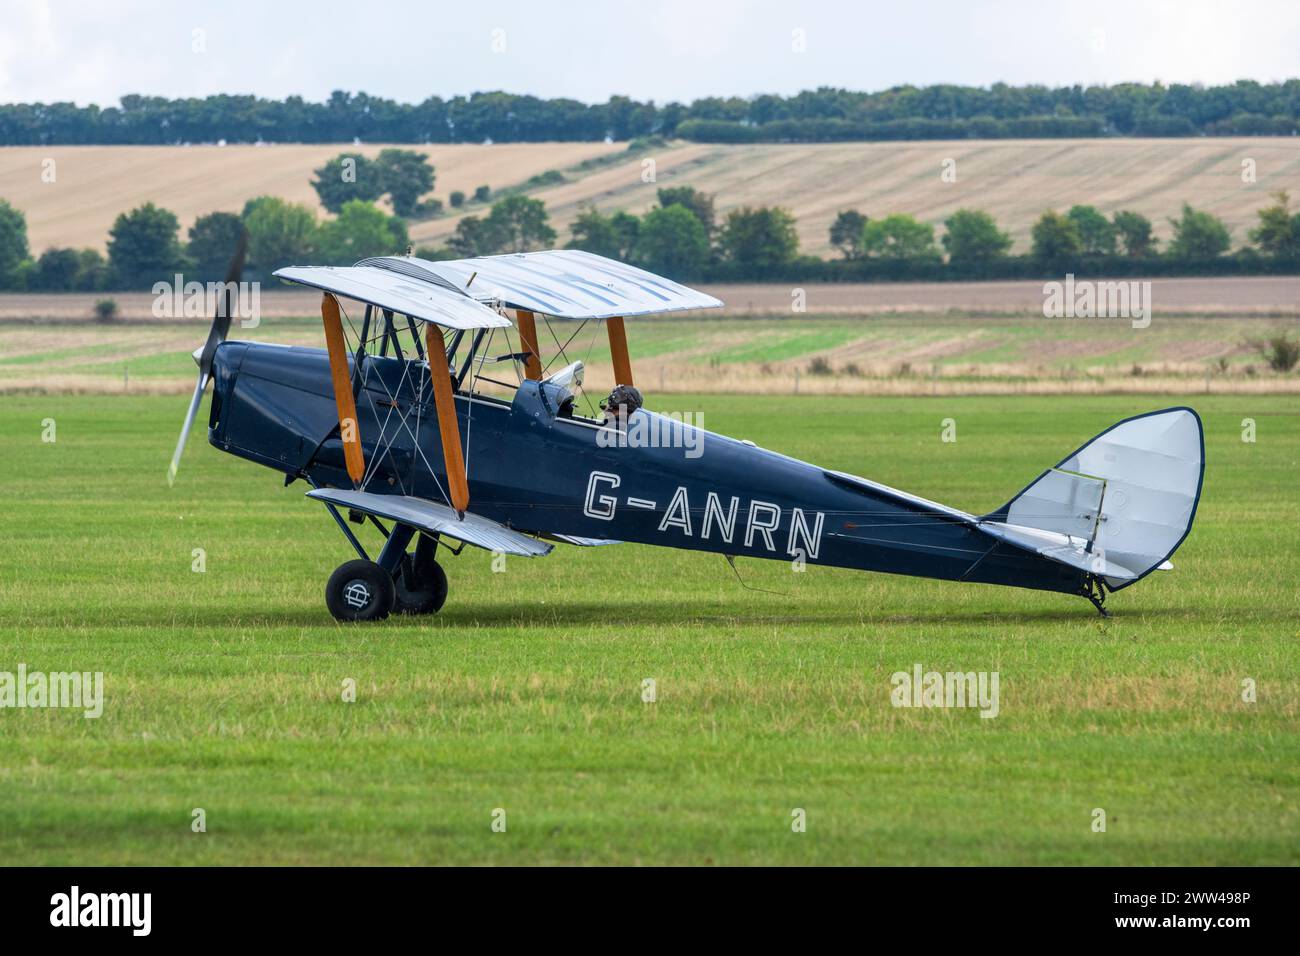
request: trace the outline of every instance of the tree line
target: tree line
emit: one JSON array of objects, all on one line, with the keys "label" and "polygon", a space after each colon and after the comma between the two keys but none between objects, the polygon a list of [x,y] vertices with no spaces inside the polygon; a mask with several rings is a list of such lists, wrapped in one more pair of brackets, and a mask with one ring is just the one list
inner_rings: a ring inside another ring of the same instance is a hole
[{"label": "tree line", "polygon": [[109,232],[106,257],[95,249],[48,248],[35,258],[29,252],[24,214],[0,198],[0,289],[59,292],[146,289],[159,281],[170,281],[176,273],[200,282],[220,281],[243,230],[248,232],[247,278],[270,280],[272,271],[287,265],[320,264],[349,265],[367,256],[401,254],[410,244],[406,222],[371,203],[354,199],[343,204],[337,215],[321,220],[313,208],[268,195],[248,200],[241,213],[215,212],[198,217],[182,241],[179,219],[173,212],[149,202],[117,216]]},{"label": "tree line", "polygon": [[[781,207],[742,207],[718,216],[714,196],[687,185],[658,188],[656,206],[641,216],[585,206],[571,224],[565,244],[683,280],[802,281],[1024,278],[1074,273],[1082,275],[1300,273],[1300,212],[1293,212],[1286,191],[1275,193],[1240,247],[1233,251],[1230,230],[1220,218],[1185,203],[1170,223],[1173,236],[1162,249],[1149,218],[1133,210],[1120,210],[1108,217],[1092,205],[1076,204],[1065,212],[1044,211],[1032,227],[1030,250],[1013,255],[1012,239],[984,209],[958,209],[943,221],[943,232],[905,212],[873,216],[851,209],[839,211],[827,236],[838,256],[826,259],[800,253],[795,216]],[[329,215],[322,220],[312,207],[265,195],[248,201],[240,213],[214,212],[197,218],[182,241],[176,214],[149,202],[118,216],[110,230],[106,257],[94,249],[51,248],[32,256],[23,213],[0,198],[0,288],[9,290],[80,291],[147,288],[178,273],[202,282],[220,279],[241,233],[248,232],[248,277],[269,280],[275,269],[292,264],[350,264],[364,257],[404,253],[410,246],[407,218],[440,214],[442,201],[428,197],[436,181],[436,172],[420,152],[388,148],[373,159],[354,153],[341,153],[314,171],[313,185]],[[457,190],[448,196],[451,207],[481,208],[483,212],[462,216],[445,245],[414,249],[417,257],[443,259],[532,251],[562,244],[542,201],[515,190],[494,198],[486,184],[467,197]],[[391,215],[375,203],[384,196],[398,215]]]},{"label": "tree line", "polygon": [[1244,80],[1217,86],[1127,83],[1110,86],[898,86],[872,93],[825,87],[788,96],[714,97],[662,104],[617,95],[595,105],[564,98],[546,99],[497,91],[403,103],[361,92],[335,91],[322,103],[295,96],[280,100],[225,94],[192,99],[129,94],[109,108],[68,102],[0,104],[0,145],[329,142],[455,143],[624,140],[659,135],[721,142],[1087,136],[1289,135],[1300,132],[1300,79],[1269,83]]},{"label": "tree line", "polygon": [[[311,263],[349,265],[363,257],[404,252],[410,244],[406,219],[438,214],[441,201],[422,198],[435,187],[436,173],[422,152],[392,148],[383,150],[373,159],[350,153],[341,154],[314,171],[312,184],[330,216],[321,221],[314,208],[267,195],[248,200],[240,213],[214,212],[198,217],[182,241],[179,220],[175,213],[149,202],[118,216],[110,229],[106,257],[95,249],[50,248],[33,258],[28,247],[25,216],[0,198],[0,288],[39,291],[90,291],[143,288],[181,273],[188,279],[204,282],[221,279],[242,232],[249,236],[247,267],[250,277],[267,279],[281,266]],[[390,215],[375,203],[386,196],[396,215]],[[485,203],[491,190],[483,185],[474,198]]]},{"label": "tree line", "polygon": [[[850,281],[854,280],[1030,278],[1073,272],[1082,275],[1300,273],[1300,212],[1293,212],[1286,191],[1274,194],[1270,205],[1257,211],[1257,225],[1250,229],[1245,243],[1233,251],[1230,230],[1220,218],[1184,203],[1178,215],[1169,219],[1173,235],[1163,250],[1149,218],[1133,210],[1119,210],[1109,217],[1093,206],[1079,203],[1063,213],[1047,209],[1032,226],[1030,250],[1012,255],[1012,239],[987,211],[959,208],[944,219],[941,237],[933,225],[901,212],[872,218],[857,210],[840,210],[829,229],[829,239],[839,258],[826,259],[800,254],[794,215],[779,207],[742,207],[717,217],[713,197],[689,186],[660,188],[657,207],[640,217],[621,211],[607,215],[588,205],[572,223],[569,246],[636,264],[673,278],[744,281]],[[425,250],[430,257],[512,251],[498,243],[480,244],[480,236],[494,237],[488,218],[477,224],[462,220],[446,249]],[[535,205],[533,220],[545,223],[540,201],[517,197]]]}]

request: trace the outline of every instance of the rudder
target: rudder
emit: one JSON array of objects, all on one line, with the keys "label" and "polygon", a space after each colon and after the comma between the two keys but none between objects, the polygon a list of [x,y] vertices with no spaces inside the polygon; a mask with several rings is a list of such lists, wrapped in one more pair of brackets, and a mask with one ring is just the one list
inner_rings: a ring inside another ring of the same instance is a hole
[{"label": "rudder", "polygon": [[1189,534],[1199,500],[1204,476],[1204,439],[1200,418],[1192,408],[1180,406],[1128,418],[1111,426],[1044,473],[1004,506],[980,519],[980,527],[994,536],[1066,564],[1092,572],[1112,591],[1128,586],[1164,564]]}]

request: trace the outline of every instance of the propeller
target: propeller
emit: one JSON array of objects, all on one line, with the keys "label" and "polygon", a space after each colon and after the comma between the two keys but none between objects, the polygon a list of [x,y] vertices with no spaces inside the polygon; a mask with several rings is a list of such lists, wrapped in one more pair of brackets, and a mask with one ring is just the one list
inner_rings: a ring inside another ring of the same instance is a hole
[{"label": "propeller", "polygon": [[218,298],[213,319],[206,342],[194,355],[199,371],[197,382],[167,473],[167,480],[169,487],[174,484],[180,461],[201,402],[204,390],[211,376],[212,360],[217,347],[226,340],[233,310],[229,301],[241,277],[246,256],[248,236],[246,230],[241,232],[234,254],[228,266],[221,295]]}]

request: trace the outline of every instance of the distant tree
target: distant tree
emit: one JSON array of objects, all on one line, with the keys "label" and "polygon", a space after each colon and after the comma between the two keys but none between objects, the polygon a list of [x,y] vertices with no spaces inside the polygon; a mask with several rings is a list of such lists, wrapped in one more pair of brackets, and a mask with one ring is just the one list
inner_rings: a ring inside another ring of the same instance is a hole
[{"label": "distant tree", "polygon": [[420,246],[415,248],[414,257],[432,261],[437,261],[453,259],[461,257],[460,253],[448,245],[440,246]]},{"label": "distant tree", "polygon": [[634,253],[640,225],[638,218],[626,212],[619,211],[610,216],[604,216],[593,206],[585,206],[571,225],[572,238],[567,248],[579,249],[611,258],[627,261]]},{"label": "distant tree", "polygon": [[846,260],[858,259],[863,255],[862,244],[863,233],[868,220],[866,216],[855,210],[845,210],[837,213],[836,217],[829,230],[829,237],[831,245],[839,249]]},{"label": "distant tree", "polygon": [[466,198],[465,193],[459,190],[453,190],[449,196],[449,203],[452,208],[459,208],[463,206]]},{"label": "distant tree", "polygon": [[83,291],[96,291],[107,287],[107,267],[103,255],[94,249],[48,248],[31,266],[26,287],[34,290],[54,292]]},{"label": "distant tree", "polygon": [[660,208],[666,208],[673,205],[679,205],[691,211],[705,228],[706,235],[711,239],[716,229],[716,216],[713,196],[702,192],[691,186],[661,187],[657,192]]},{"label": "distant tree", "polygon": [[571,238],[567,248],[578,249],[600,255],[614,257],[617,246],[617,241],[610,218],[601,214],[594,205],[582,205],[578,214],[570,226]]},{"label": "distant tree", "polygon": [[618,242],[616,258],[625,261],[630,261],[634,255],[639,236],[641,222],[639,218],[625,211],[620,211],[615,212],[610,218]]},{"label": "distant tree", "polygon": [[1257,211],[1259,224],[1249,232],[1249,239],[1262,251],[1277,258],[1288,259],[1300,258],[1300,213],[1292,214],[1289,207],[1289,195],[1285,190],[1273,194],[1274,203]]},{"label": "distant tree", "polygon": [[675,278],[688,278],[698,275],[708,263],[710,252],[709,241],[703,225],[695,214],[678,204],[651,210],[642,218],[636,248],[636,260],[648,269]]},{"label": "distant tree", "polygon": [[174,273],[183,267],[182,252],[178,236],[180,226],[175,214],[152,203],[147,203],[126,213],[119,214],[110,230],[108,248],[110,265],[117,282],[126,287],[136,287],[148,285],[160,280],[170,281]]},{"label": "distant tree", "polygon": [[703,96],[688,104],[640,102],[619,95],[591,104],[495,91],[403,104],[361,92],[334,91],[321,103],[292,96],[281,100],[218,94],[202,98],[126,95],[114,106],[16,102],[0,105],[0,139],[7,145],[62,143],[158,144],[217,140],[350,143],[356,141],[394,143],[599,141],[609,137],[641,144],[663,136],[738,142],[801,142],[969,137],[1043,137],[1125,135],[1292,135],[1298,132],[1295,79],[1266,83],[1243,81],[1214,85],[1120,83],[1112,86],[954,86],[895,87],[871,93],[830,87],[800,91],[788,96]]},{"label": "distant tree", "polygon": [[344,205],[337,217],[322,224],[317,233],[317,250],[319,257],[329,264],[350,265],[364,257],[404,254],[409,244],[409,237],[405,223],[398,217],[390,216],[373,204],[353,199]]},{"label": "distant tree", "polygon": [[363,154],[350,152],[337,155],[315,171],[315,178],[311,183],[324,207],[332,213],[337,213],[346,202],[353,200],[374,201],[386,191],[381,169]]},{"label": "distant tree", "polygon": [[244,222],[249,234],[249,259],[269,279],[271,273],[283,266],[306,263],[312,258],[317,238],[317,224],[315,215],[310,208],[274,197],[260,197],[247,203]]},{"label": "distant tree", "polygon": [[373,163],[383,192],[388,193],[394,211],[398,216],[407,217],[415,215],[421,198],[434,188],[435,172],[424,153],[418,151],[393,148],[388,148],[381,151]]},{"label": "distant tree", "polygon": [[1116,251],[1116,227],[1096,207],[1089,205],[1074,205],[1067,214],[1068,218],[1073,221],[1079,233],[1083,254],[1091,256],[1107,256],[1114,255]]},{"label": "distant tree", "polygon": [[1040,262],[1055,265],[1071,261],[1082,252],[1082,243],[1077,224],[1067,216],[1049,210],[1042,214],[1031,230],[1032,246],[1032,257]]},{"label": "distant tree", "polygon": [[990,214],[982,210],[958,209],[945,222],[945,232],[941,242],[953,263],[986,262],[1004,256],[1013,244],[1010,235],[998,229],[996,222]]},{"label": "distant tree", "polygon": [[1177,219],[1169,219],[1175,233],[1167,251],[1170,257],[1181,260],[1206,260],[1215,258],[1227,251],[1231,243],[1229,230],[1219,218],[1207,212],[1194,210],[1188,203],[1183,203],[1181,216]]},{"label": "distant tree", "polygon": [[1133,211],[1120,210],[1113,215],[1113,223],[1120,243],[1128,257],[1143,258],[1154,254],[1157,241],[1153,234],[1151,221],[1141,214]]},{"label": "distant tree", "polygon": [[794,218],[787,210],[776,207],[746,207],[730,211],[719,233],[719,247],[724,259],[739,266],[747,273],[754,275],[788,264],[797,254],[798,242]]},{"label": "distant tree", "polygon": [[43,291],[72,291],[78,288],[78,279],[81,268],[81,260],[77,250],[68,248],[50,248],[44,251],[37,261],[30,285],[34,288]]},{"label": "distant tree", "polygon": [[552,245],[556,239],[556,234],[549,224],[544,202],[515,193],[494,203],[487,219],[488,225],[499,240],[501,250],[505,252],[527,252]]},{"label": "distant tree", "polygon": [[78,251],[78,269],[75,286],[80,291],[97,291],[106,288],[109,283],[109,267],[105,258],[97,249],[83,249]]},{"label": "distant tree", "polygon": [[1285,329],[1276,333],[1267,340],[1259,345],[1262,356],[1273,370],[1282,373],[1290,372],[1300,361],[1300,340],[1292,339]]},{"label": "distant tree", "polygon": [[26,222],[24,214],[4,200],[0,198],[0,285],[8,285],[12,283],[20,264],[29,258],[29,251]]},{"label": "distant tree", "polygon": [[474,200],[480,202],[486,202],[490,200],[491,196],[491,188],[487,185],[481,185],[475,188],[473,196]]},{"label": "distant tree", "polygon": [[448,247],[453,250],[458,257],[471,257],[495,254],[502,250],[503,239],[496,223],[492,223],[487,219],[476,216],[465,216],[457,223],[457,227],[448,242]]},{"label": "distant tree", "polygon": [[262,195],[247,199],[239,216],[247,226],[248,217],[261,205],[277,202],[278,197],[266,195]]},{"label": "distant tree", "polygon": [[919,221],[907,214],[892,214],[882,219],[871,220],[865,225],[863,233],[863,249],[865,254],[895,261],[935,261],[941,258],[935,243],[933,226]]},{"label": "distant tree", "polygon": [[444,205],[441,199],[434,198],[430,198],[418,202],[410,218],[419,219],[425,219],[441,215],[444,209]]},{"label": "distant tree", "polygon": [[189,240],[186,251],[195,274],[199,281],[219,281],[223,278],[244,229],[244,223],[238,215],[224,212],[215,212],[197,218],[188,233]]}]

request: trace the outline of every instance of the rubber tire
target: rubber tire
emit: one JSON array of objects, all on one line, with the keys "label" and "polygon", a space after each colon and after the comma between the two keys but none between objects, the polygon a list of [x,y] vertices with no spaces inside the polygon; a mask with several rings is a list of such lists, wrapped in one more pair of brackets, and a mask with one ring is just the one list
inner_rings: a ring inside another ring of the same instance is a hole
[{"label": "rubber tire", "polygon": [[397,613],[413,615],[434,614],[444,606],[448,592],[448,582],[444,569],[432,558],[432,549],[417,548],[415,557],[404,559],[412,563],[412,571],[416,584],[416,590],[407,590],[401,568],[395,577],[396,600],[395,609]]},{"label": "rubber tire", "polygon": [[[386,619],[394,608],[396,591],[392,577],[374,562],[356,559],[339,566],[331,575],[327,584],[325,594],[327,608],[335,619],[345,622],[376,621]],[[354,604],[358,594],[347,591],[355,585],[365,588],[365,603],[359,606]]]}]

